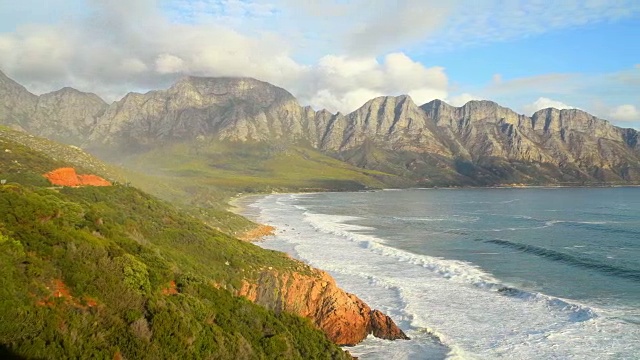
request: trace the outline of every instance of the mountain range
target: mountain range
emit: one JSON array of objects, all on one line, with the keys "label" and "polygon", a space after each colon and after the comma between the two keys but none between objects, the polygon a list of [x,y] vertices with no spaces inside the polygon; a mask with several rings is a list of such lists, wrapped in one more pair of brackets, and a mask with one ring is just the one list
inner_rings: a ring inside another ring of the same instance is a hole
[{"label": "mountain range", "polygon": [[108,104],[96,95],[68,88],[37,96],[0,72],[0,123],[38,135],[79,146],[106,158],[136,155],[182,143],[194,146],[216,142],[243,144],[266,143],[278,148],[293,145],[312,149],[362,169],[374,170],[401,178],[404,185],[424,186],[473,185],[478,186],[520,184],[540,185],[561,184],[640,183],[640,147],[637,130],[620,128],[579,109],[560,110],[551,108],[538,111],[531,116],[521,115],[492,101],[471,101],[461,107],[455,107],[437,99],[419,106],[408,96],[386,96],[373,99],[349,114],[316,111],[308,106],[301,106],[293,95],[282,88],[251,78],[218,78],[184,77],[167,89],[128,94],[121,100]]}]

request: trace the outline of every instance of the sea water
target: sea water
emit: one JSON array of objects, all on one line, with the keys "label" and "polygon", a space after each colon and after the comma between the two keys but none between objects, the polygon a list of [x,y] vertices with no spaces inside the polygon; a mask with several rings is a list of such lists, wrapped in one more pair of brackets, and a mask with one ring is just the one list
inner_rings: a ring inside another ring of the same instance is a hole
[{"label": "sea water", "polygon": [[248,216],[277,228],[276,235],[265,239],[259,246],[286,252],[314,266],[328,271],[346,291],[356,294],[370,305],[390,315],[412,340],[406,341],[385,341],[370,337],[361,344],[347,350],[363,359],[640,359],[640,188],[547,188],[543,189],[425,189],[345,193],[281,194],[254,199],[245,208]]}]

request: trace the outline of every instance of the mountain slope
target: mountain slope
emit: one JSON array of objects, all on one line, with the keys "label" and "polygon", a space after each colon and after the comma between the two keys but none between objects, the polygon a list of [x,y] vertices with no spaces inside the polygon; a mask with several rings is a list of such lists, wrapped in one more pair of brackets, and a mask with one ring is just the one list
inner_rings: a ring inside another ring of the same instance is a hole
[{"label": "mountain slope", "polygon": [[0,123],[20,129],[24,129],[35,109],[37,101],[37,96],[31,93],[25,88],[5,75],[4,73],[0,71]]},{"label": "mountain slope", "polygon": [[93,143],[118,144],[130,150],[148,149],[178,141],[193,141],[201,137],[240,142],[285,142],[312,147],[357,166],[400,175],[416,184],[433,185],[489,185],[515,183],[543,184],[562,183],[623,183],[640,181],[640,153],[635,130],[618,128],[605,121],[578,110],[543,109],[529,118],[489,101],[471,101],[458,109],[438,100],[418,106],[407,96],[375,98],[350,114],[331,114],[325,111],[315,112],[299,105],[291,94],[280,88],[253,79],[235,78],[200,78],[188,77],[170,88],[145,94],[131,94],[108,110],[99,120],[92,136]]},{"label": "mountain slope", "polygon": [[126,148],[144,149],[175,140],[194,139],[198,136],[215,134],[222,139],[246,141],[261,141],[296,137],[313,129],[301,122],[312,110],[300,108],[293,96],[285,90],[257,80],[248,78],[206,78],[186,77],[168,89],[155,91],[144,94],[130,93],[121,100],[110,106],[95,128],[91,137],[93,143],[111,144]]},{"label": "mountain slope", "polygon": [[70,144],[78,145],[87,138],[95,126],[97,118],[103,114],[107,107],[106,103],[95,94],[82,92],[68,87],[49,93],[38,96],[31,93],[23,87],[0,72],[0,123],[16,129],[24,130],[34,134]]},{"label": "mountain slope", "polygon": [[438,99],[418,107],[409,96],[375,98],[350,114],[333,114],[300,106],[292,95],[284,89],[251,78],[209,78],[185,77],[168,89],[139,94],[131,93],[108,107],[86,93],[75,102],[54,101],[60,110],[85,104],[83,111],[65,115],[61,127],[72,129],[66,132],[53,125],[35,126],[29,116],[38,118],[31,109],[44,102],[45,95],[36,98],[4,76],[0,91],[6,110],[0,120],[40,134],[56,134],[61,137],[84,139],[82,145],[98,154],[119,158],[125,155],[149,152],[176,144],[221,141],[241,143],[275,143],[316,149],[357,166],[401,176],[404,180],[392,184],[435,185],[493,185],[517,183],[536,184],[640,183],[640,149],[637,130],[619,128],[580,110],[544,109],[528,117],[489,101],[472,101],[461,107],[453,107]]}]

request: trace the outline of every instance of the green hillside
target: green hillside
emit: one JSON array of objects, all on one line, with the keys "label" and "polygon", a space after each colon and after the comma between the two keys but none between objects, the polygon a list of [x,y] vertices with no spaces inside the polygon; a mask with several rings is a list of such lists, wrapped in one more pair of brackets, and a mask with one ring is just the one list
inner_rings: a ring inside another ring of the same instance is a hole
[{"label": "green hillside", "polygon": [[212,359],[345,358],[346,354],[331,342],[307,320],[285,313],[277,314],[232,295],[230,291],[238,287],[242,279],[252,279],[261,269],[272,267],[281,271],[305,271],[306,267],[280,253],[266,250],[238,240],[213,229],[194,217],[135,188],[122,185],[107,187],[51,188],[39,174],[67,164],[5,137],[0,137],[0,177],[9,181],[0,190],[0,356],[34,359],[85,358]]},{"label": "green hillside", "polygon": [[232,194],[246,192],[353,190],[382,187],[401,181],[398,177],[377,171],[361,169],[322,154],[315,150],[303,146],[283,143],[277,144],[263,142],[259,143],[247,143],[220,141],[201,142],[192,143],[177,143],[160,147],[144,153],[128,157],[123,163],[126,167],[162,178],[170,179],[176,187],[188,192],[209,191],[213,188],[221,193]]},{"label": "green hillside", "polygon": [[199,141],[195,143],[177,143],[164,145],[147,152],[111,159],[120,165],[120,174],[126,181],[143,190],[179,206],[214,227],[233,235],[239,235],[256,225],[246,219],[228,211],[227,203],[230,198],[240,193],[301,192],[318,191],[351,191],[372,188],[407,186],[407,181],[384,172],[362,169],[322,154],[318,151],[300,145],[264,143],[244,143],[213,141]]}]

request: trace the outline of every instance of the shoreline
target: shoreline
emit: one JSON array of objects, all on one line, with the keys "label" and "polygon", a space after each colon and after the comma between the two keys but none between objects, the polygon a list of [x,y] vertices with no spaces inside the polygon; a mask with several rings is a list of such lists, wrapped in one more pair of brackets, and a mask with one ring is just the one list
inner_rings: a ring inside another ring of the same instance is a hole
[{"label": "shoreline", "polygon": [[[227,210],[235,214],[244,217],[256,225],[241,233],[241,234],[233,235],[240,240],[248,242],[260,242],[265,236],[274,236],[277,229],[271,225],[258,223],[257,221],[246,213],[247,209],[246,205],[254,203],[260,198],[270,194],[238,194],[231,198],[227,203],[229,207]],[[254,198],[256,200],[248,200]]]},{"label": "shoreline", "polygon": [[255,197],[262,197],[270,194],[252,194],[238,193],[233,196],[227,201],[227,205],[229,206],[228,210],[236,214],[244,216],[240,212],[246,207],[242,203],[243,201],[247,201],[248,198]]},{"label": "shoreline", "polygon": [[[483,292],[473,287],[470,288],[466,286],[462,287],[457,286],[456,282],[451,282],[442,279],[436,276],[428,284],[416,283],[411,283],[411,279],[415,278],[426,279],[432,277],[406,276],[402,275],[402,279],[395,279],[394,282],[389,282],[387,288],[381,287],[378,289],[374,289],[370,279],[376,279],[379,273],[370,273],[367,281],[361,281],[361,284],[354,283],[354,275],[361,272],[360,268],[353,268],[353,258],[343,261],[344,267],[340,271],[336,270],[339,263],[334,263],[342,256],[349,257],[354,256],[358,256],[356,252],[362,249],[362,245],[354,245],[355,243],[359,244],[366,239],[363,237],[357,237],[353,241],[343,243],[349,246],[344,250],[332,253],[331,251],[337,249],[337,243],[333,244],[330,239],[317,238],[324,235],[309,231],[299,235],[303,228],[302,223],[293,219],[297,217],[281,216],[287,214],[280,211],[281,206],[275,204],[275,199],[271,199],[274,201],[266,201],[263,205],[267,206],[266,209],[271,208],[267,214],[259,218],[267,221],[270,219],[276,223],[273,224],[279,227],[279,234],[283,231],[282,235],[294,240],[293,243],[300,258],[306,259],[305,263],[317,268],[329,270],[336,279],[342,288],[349,292],[356,294],[372,305],[384,308],[389,315],[406,322],[403,328],[409,330],[407,333],[413,339],[418,341],[415,346],[425,344],[427,340],[422,337],[422,331],[427,331],[430,327],[432,323],[420,318],[420,316],[436,310],[435,306],[439,306],[441,302],[435,301],[430,301],[420,298],[423,296],[440,296],[432,290],[436,289],[444,294],[457,296],[470,295],[466,297],[476,299],[479,294],[486,304],[501,303],[511,306],[511,309],[514,314],[520,314],[523,306],[526,309],[534,308],[538,311],[544,311],[539,314],[540,316],[533,317],[525,324],[532,324],[540,318],[553,317],[548,323],[560,316],[564,319],[563,328],[578,331],[589,330],[582,328],[582,324],[588,324],[579,320],[573,321],[572,318],[574,311],[564,311],[563,309],[553,308],[549,309],[545,304],[550,302],[552,304],[562,297],[549,295],[539,298],[535,301],[525,302],[519,300],[517,296],[509,296],[510,292]],[[378,291],[388,291],[393,292],[393,289],[400,289],[407,284],[408,280],[412,285],[417,285],[421,289],[425,288],[425,291],[420,291],[413,294],[409,293],[412,297],[402,297],[401,301],[406,302],[402,306],[395,308],[386,305],[375,304],[379,301],[383,301],[384,296],[380,296]],[[404,346],[400,344],[381,342],[372,339],[364,341],[362,348],[353,349],[356,356],[363,356],[376,354],[373,358],[377,358],[377,352],[388,353],[392,351],[396,351]],[[399,276],[399,271],[415,271],[421,274],[430,276],[431,273],[422,271],[421,261],[415,260],[421,256],[411,257],[411,261],[406,260],[408,255],[403,253],[399,255],[394,251],[387,250],[373,252],[373,257],[388,256],[396,257],[401,255],[404,260],[400,262],[404,264],[410,264],[415,263],[411,270],[406,267],[398,268],[391,271],[387,271],[385,276]],[[449,321],[446,316],[439,320],[439,322],[445,322],[445,329],[448,330],[441,339],[444,345],[453,350],[450,346],[458,346],[457,340],[461,342],[467,350],[477,345],[467,343],[466,337],[452,337],[451,334],[460,329],[459,325],[460,321]],[[285,249],[290,246],[286,241],[283,243],[275,237],[275,243],[269,238],[264,245],[260,244],[259,246],[283,252],[289,252]],[[570,337],[562,338],[564,342],[563,354],[582,354],[579,352],[574,352],[575,347],[572,345],[576,340]],[[479,315],[474,313],[472,314],[456,313],[455,308],[446,306],[437,312],[447,311],[451,313],[449,318],[454,318],[457,316],[468,316],[469,319],[475,319]],[[607,325],[611,322],[606,314],[601,314],[591,320],[587,319],[586,321],[593,322],[598,322],[599,325]],[[541,349],[536,346],[528,347],[524,345],[518,350],[525,354],[531,354],[531,351],[537,351]],[[585,334],[592,336],[602,346],[608,346],[603,337],[587,331]],[[410,314],[401,314],[402,310],[406,308],[407,300],[415,310]],[[498,318],[504,309],[510,309],[503,305],[491,319]],[[406,319],[418,319],[418,322],[407,328]],[[569,299],[567,303],[581,305],[582,303]],[[491,320],[484,321],[478,324],[483,326],[491,323]],[[320,242],[324,244],[326,239],[326,245],[319,246],[313,246],[314,243]],[[521,324],[519,320],[514,322],[512,326],[519,327]],[[244,204],[249,205],[252,200],[257,201],[259,198],[247,200]],[[553,350],[548,349],[547,354],[551,355],[556,354]],[[279,211],[277,217],[269,216],[275,211]],[[385,266],[389,261],[384,261],[379,263],[380,266]],[[300,241],[301,236],[308,239],[306,243]],[[479,351],[491,351],[487,348],[481,347]],[[518,317],[508,317],[502,320],[516,319]],[[584,311],[589,312],[589,306],[584,306]],[[523,334],[531,330],[523,328]],[[542,337],[538,340],[544,342],[546,338]],[[577,314],[582,314],[579,306]],[[261,197],[267,196],[271,194],[262,194]],[[239,215],[246,216],[246,213],[239,213]],[[279,195],[285,195],[289,193],[276,194]],[[378,269],[377,265],[371,269]],[[440,331],[435,333],[440,336]],[[562,336],[562,331],[557,335]],[[539,293],[543,296],[547,293]],[[299,244],[303,245],[298,249]],[[600,310],[600,309],[593,307],[593,309]],[[381,258],[383,261],[388,259]],[[439,283],[441,287],[437,288]],[[446,295],[441,298],[447,298]],[[424,307],[425,311],[421,311]],[[333,235],[326,235],[330,237]],[[485,341],[481,339],[478,341]]]},{"label": "shoreline", "polygon": [[231,197],[227,202],[228,207],[227,210],[237,215],[244,217],[256,225],[240,234],[234,236],[242,241],[253,242],[258,242],[267,236],[274,236],[278,229],[270,224],[264,224],[257,222],[257,220],[246,213],[246,206],[254,203],[261,198],[272,195],[303,194],[326,193],[350,193],[386,191],[429,190],[462,190],[471,189],[475,190],[492,189],[547,189],[551,190],[556,189],[585,189],[630,188],[640,188],[640,184],[627,184],[623,185],[609,184],[601,185],[524,185],[502,186],[465,186],[443,187],[434,186],[430,187],[385,188],[377,189],[349,190],[345,191],[333,190],[310,192],[294,192],[248,193],[239,193]]}]

